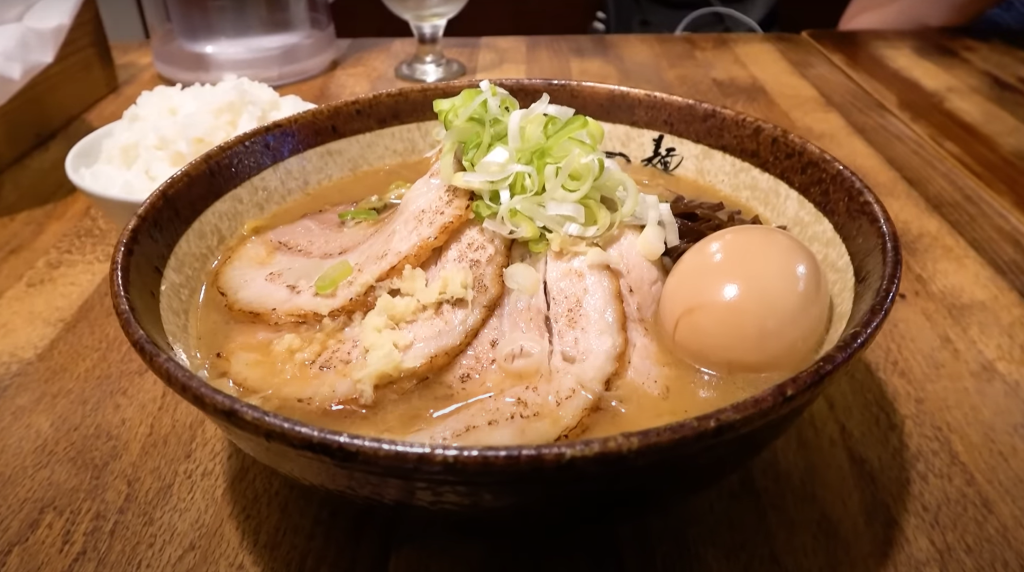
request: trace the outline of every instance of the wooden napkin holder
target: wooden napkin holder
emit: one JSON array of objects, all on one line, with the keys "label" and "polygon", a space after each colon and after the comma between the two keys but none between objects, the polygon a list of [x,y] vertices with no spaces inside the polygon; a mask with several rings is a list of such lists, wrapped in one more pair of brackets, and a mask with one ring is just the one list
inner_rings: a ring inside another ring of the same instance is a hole
[{"label": "wooden napkin holder", "polygon": [[118,83],[107,39],[95,0],[85,0],[70,29],[54,61],[25,85],[9,100],[0,107],[0,170],[3,170],[48,139],[117,87]]}]

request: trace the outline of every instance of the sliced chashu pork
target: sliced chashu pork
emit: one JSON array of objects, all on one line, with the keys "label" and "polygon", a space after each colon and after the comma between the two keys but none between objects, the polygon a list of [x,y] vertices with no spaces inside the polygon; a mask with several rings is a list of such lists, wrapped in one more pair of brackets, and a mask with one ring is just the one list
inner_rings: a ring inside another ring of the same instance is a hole
[{"label": "sliced chashu pork", "polygon": [[[543,292],[524,300],[516,293],[507,292],[484,332],[488,337],[475,346],[485,354],[489,345],[496,349],[482,360],[475,357],[470,363],[489,363],[517,355],[515,336],[527,336],[530,354],[537,348],[550,351],[548,361],[531,374],[514,375],[498,367],[484,367],[479,377],[472,377],[478,366],[461,367],[429,382],[450,383],[455,389],[468,384],[461,394],[468,397],[465,403],[405,438],[418,441],[483,445],[530,444],[552,442],[572,431],[597,403],[616,369],[626,344],[622,307],[617,278],[607,267],[589,265],[582,255],[549,253],[544,260],[530,259],[530,263],[541,271],[546,283],[546,301]],[[539,325],[546,312],[551,334]],[[510,339],[512,354],[501,351]]]},{"label": "sliced chashu pork", "polygon": [[[336,327],[313,328],[305,323],[274,326],[256,322],[231,330],[236,333],[221,342],[216,375],[224,377],[253,394],[279,399],[302,400],[312,405],[325,406],[333,402],[349,400],[360,396],[355,373],[365,362],[359,341],[360,329],[356,323],[343,328],[345,322],[339,320]],[[416,337],[414,345],[406,350],[400,376],[424,375],[444,365],[464,348],[491,314],[503,292],[502,271],[508,262],[508,246],[505,240],[484,230],[478,223],[466,223],[442,248],[437,250],[423,267],[429,280],[436,278],[446,267],[465,266],[473,273],[472,300],[441,304],[436,311],[402,325],[402,330]],[[378,385],[393,380],[393,376],[376,380]],[[283,327],[291,331],[282,334],[279,330]]]},{"label": "sliced chashu pork", "polygon": [[341,257],[368,239],[383,227],[394,211],[387,211],[376,220],[355,221],[342,224],[337,214],[356,208],[357,203],[351,203],[306,215],[294,222],[273,228],[261,234],[275,249],[289,251],[311,258],[330,258]]},{"label": "sliced chashu pork", "polygon": [[[401,378],[413,378],[426,376],[445,366],[471,342],[494,311],[504,289],[502,270],[508,265],[509,247],[508,240],[488,231],[476,222],[466,222],[430,261],[425,270],[428,284],[434,281],[447,269],[465,267],[471,270],[473,278],[471,299],[442,303],[433,311],[401,325],[397,328],[414,342],[402,353],[400,368],[385,375],[372,377],[371,382],[375,387]],[[368,397],[361,373],[367,366],[360,340],[361,327],[357,324],[346,329],[340,340],[316,360],[314,368],[334,381],[328,383],[336,401],[360,396],[365,402]]]},{"label": "sliced chashu pork", "polygon": [[667,275],[660,261],[654,262],[648,260],[641,254],[637,241],[641,231],[636,228],[622,228],[607,246],[606,250],[613,261],[613,266],[619,279],[625,315],[628,346],[623,358],[623,364],[609,386],[613,391],[624,384],[635,384],[651,395],[664,398],[668,395],[668,380],[672,370],[672,360],[655,337],[654,326],[660,298]]},{"label": "sliced chashu pork", "polygon": [[[423,390],[457,405],[447,406],[413,435],[405,438],[421,441],[451,443],[482,436],[496,443],[514,443],[520,440],[515,434],[516,424],[488,422],[536,405],[537,398],[515,405],[503,402],[520,386],[525,385],[525,390],[539,396],[539,388],[547,386],[550,375],[550,349],[547,325],[547,302],[543,285],[546,255],[531,253],[523,243],[515,243],[512,248],[510,263],[526,263],[538,273],[540,284],[533,294],[506,288],[498,306],[466,351],[422,385]],[[418,394],[411,394],[408,399],[419,399]]]},{"label": "sliced chashu pork", "polygon": [[[273,323],[307,320],[340,313],[358,303],[374,284],[407,265],[418,266],[464,222],[469,218],[471,192],[446,185],[441,178],[436,164],[428,174],[412,185],[395,211],[374,227],[366,229],[358,244],[353,247],[350,241],[338,248],[344,254],[337,254],[323,244],[309,245],[309,237],[298,238],[279,231],[264,232],[245,241],[219,266],[215,279],[217,287],[232,310],[252,314]],[[316,279],[327,269],[342,260],[350,261],[355,272],[330,295],[317,295],[314,285]]]}]

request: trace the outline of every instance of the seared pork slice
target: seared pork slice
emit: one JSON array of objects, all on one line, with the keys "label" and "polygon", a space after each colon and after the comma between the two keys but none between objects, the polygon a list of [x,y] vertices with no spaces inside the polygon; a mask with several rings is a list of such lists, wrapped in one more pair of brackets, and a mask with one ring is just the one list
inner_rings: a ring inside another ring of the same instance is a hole
[{"label": "seared pork slice", "polygon": [[555,390],[551,398],[560,420],[561,431],[555,437],[562,436],[576,427],[605,391],[609,379],[617,368],[626,343],[622,302],[616,277],[607,267],[590,265],[582,255],[549,253],[546,276],[552,343],[551,374]]},{"label": "seared pork slice", "polygon": [[515,243],[512,247],[509,264],[526,264],[537,273],[538,282],[536,291],[532,293],[506,288],[498,306],[467,350],[434,378],[450,380],[465,395],[504,389],[493,376],[498,375],[512,380],[546,378],[548,374],[550,349],[547,325],[547,303],[543,282],[546,265],[546,255],[532,253],[524,243]]},{"label": "seared pork slice", "polygon": [[606,250],[614,261],[613,265],[619,279],[625,313],[628,345],[623,357],[623,365],[612,381],[610,389],[614,390],[624,384],[636,384],[648,393],[661,398],[667,397],[672,360],[655,338],[654,325],[661,293],[666,279],[666,273],[661,263],[647,260],[640,252],[637,241],[641,231],[636,228],[622,228]]},{"label": "seared pork slice", "polygon": [[[232,310],[257,316],[272,323],[310,320],[338,314],[357,305],[373,285],[407,265],[418,266],[464,222],[469,218],[470,192],[443,184],[436,164],[430,173],[415,183],[406,193],[401,204],[372,231],[359,231],[358,243],[339,255],[316,246],[308,237],[297,240],[289,233],[264,232],[245,241],[219,266],[215,279],[216,285]],[[320,295],[315,292],[314,282],[323,272],[343,259],[352,264],[355,273],[330,294]]]},{"label": "seared pork slice", "polygon": [[333,258],[340,257],[367,240],[382,227],[394,211],[387,211],[379,219],[345,223],[339,221],[338,214],[356,208],[357,203],[351,203],[306,215],[294,222],[276,227],[263,233],[263,237],[277,249],[289,251],[311,258]]},{"label": "seared pork slice", "polygon": [[[311,369],[310,365],[324,349],[326,343],[332,336],[329,325],[291,324],[277,326],[255,321],[228,328],[217,342],[217,353],[210,360],[208,370],[209,380],[230,380],[232,386],[245,390],[245,398],[257,404],[290,401],[306,401],[316,405],[320,396],[325,394],[328,386],[326,377]],[[226,390],[226,381],[214,384]]]},{"label": "seared pork slice", "polygon": [[[498,306],[469,347],[451,363],[424,383],[424,389],[456,406],[447,408],[428,421],[407,439],[436,443],[477,442],[501,444],[521,442],[523,438],[516,433],[522,430],[517,423],[498,422],[515,415],[541,409],[540,388],[548,386],[550,375],[550,349],[547,325],[547,301],[542,282],[534,294],[506,288]],[[543,281],[547,255],[531,253],[523,243],[515,243],[512,248],[511,263],[525,263],[532,267]],[[514,393],[524,390],[534,397],[528,400],[517,400]],[[416,399],[418,395],[412,394],[406,398]]]},{"label": "seared pork slice", "polygon": [[[438,421],[408,436],[412,440],[442,443],[486,445],[532,444],[552,442],[572,431],[599,401],[626,345],[622,307],[617,278],[608,268],[589,265],[584,256],[550,252],[544,264],[550,337],[537,327],[541,313],[539,299],[533,298],[526,303],[516,303],[514,296],[506,296],[504,306],[497,311],[503,316],[502,334],[507,336],[501,343],[510,342],[515,349],[519,332],[526,333],[530,345],[550,348],[549,364],[533,375],[519,376],[498,370],[489,370],[490,395],[481,392],[486,388],[478,379],[473,393],[480,394]],[[463,381],[457,377],[446,379],[448,383]],[[500,350],[494,358],[502,359]]]},{"label": "seared pork slice", "polygon": [[452,237],[424,269],[428,285],[443,277],[448,270],[468,268],[472,274],[471,295],[469,299],[441,303],[436,308],[397,326],[397,335],[412,342],[402,350],[400,364],[385,371],[378,371],[361,339],[366,330],[358,323],[348,328],[340,341],[323,353],[312,366],[333,380],[333,400],[343,400],[359,397],[364,403],[372,399],[372,388],[401,378],[413,378],[427,376],[444,367],[473,340],[500,300],[504,288],[502,271],[508,264],[509,250],[508,241],[474,222],[466,222]]}]

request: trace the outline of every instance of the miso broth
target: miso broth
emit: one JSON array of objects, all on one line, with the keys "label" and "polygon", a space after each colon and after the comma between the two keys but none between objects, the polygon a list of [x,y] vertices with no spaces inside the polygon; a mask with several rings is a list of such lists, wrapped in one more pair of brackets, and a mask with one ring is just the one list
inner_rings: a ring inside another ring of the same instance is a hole
[{"label": "miso broth", "polygon": [[[231,310],[213,283],[216,265],[210,271],[192,317],[196,353],[192,365],[216,387],[274,412],[321,427],[367,435],[397,438],[455,410],[478,397],[460,394],[443,385],[406,378],[377,388],[373,404],[363,405],[355,401],[316,403],[287,396],[287,391],[276,389],[309,377],[310,358],[330,344],[337,320],[269,324],[259,318]],[[780,380],[780,376],[718,376],[681,361],[672,364],[674,375],[665,382],[669,390],[664,397],[653,396],[632,384],[612,385],[579,426],[567,438],[596,437],[657,426],[706,413],[752,395]],[[385,194],[396,181],[413,182],[430,169],[427,159],[359,172],[315,190],[258,221],[251,222],[238,240],[242,241],[255,232],[295,221],[310,213],[323,212],[335,205],[354,203],[372,195]],[[626,169],[645,193],[665,195],[672,192],[693,199],[722,202],[751,215],[754,211],[723,196],[718,190],[688,179],[649,168],[631,166]],[[233,378],[227,355],[244,355],[250,360],[247,371],[260,380]]]}]

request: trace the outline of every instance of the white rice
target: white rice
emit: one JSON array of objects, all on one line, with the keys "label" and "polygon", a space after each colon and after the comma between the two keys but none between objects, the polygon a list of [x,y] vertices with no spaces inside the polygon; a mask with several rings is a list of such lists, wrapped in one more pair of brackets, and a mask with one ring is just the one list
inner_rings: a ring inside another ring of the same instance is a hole
[{"label": "white rice", "polygon": [[238,134],[266,123],[315,107],[294,95],[282,97],[270,86],[244,78],[229,78],[214,85],[198,84],[183,89],[181,85],[161,86],[142,93],[133,105],[126,110],[110,137],[103,142],[97,164],[81,171],[85,184],[129,198],[143,200],[164,181],[193,159],[215,146]]}]

